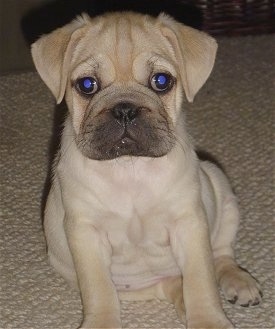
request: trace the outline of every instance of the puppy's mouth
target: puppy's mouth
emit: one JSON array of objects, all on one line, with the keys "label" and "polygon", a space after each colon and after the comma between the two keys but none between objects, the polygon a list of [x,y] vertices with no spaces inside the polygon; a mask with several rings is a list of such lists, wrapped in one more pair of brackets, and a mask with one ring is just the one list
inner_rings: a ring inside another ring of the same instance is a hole
[{"label": "puppy's mouth", "polygon": [[138,152],[139,146],[138,142],[132,138],[125,135],[125,136],[116,141],[111,148],[107,151],[108,153],[108,158],[114,158],[119,157],[125,155],[133,155],[137,156],[142,155],[142,151]]},{"label": "puppy's mouth", "polygon": [[124,132],[123,136],[115,142],[114,147],[115,147],[119,149],[123,148],[128,149],[134,144],[134,145],[137,144],[137,141],[129,135],[128,131]]},{"label": "puppy's mouth", "polygon": [[158,157],[163,156],[171,150],[174,144],[175,140],[169,119],[166,114],[162,113],[164,111],[152,111],[151,109],[130,103],[121,102],[108,109],[103,111],[95,117],[86,119],[81,128],[80,132],[76,138],[77,145],[83,155],[91,159],[98,160],[109,160],[124,156],[129,156]]},{"label": "puppy's mouth", "polygon": [[129,134],[127,127],[121,137],[114,142],[112,146],[108,149],[107,154],[108,152],[108,158],[111,159],[122,156],[147,156],[145,150],[141,147],[141,143]]}]

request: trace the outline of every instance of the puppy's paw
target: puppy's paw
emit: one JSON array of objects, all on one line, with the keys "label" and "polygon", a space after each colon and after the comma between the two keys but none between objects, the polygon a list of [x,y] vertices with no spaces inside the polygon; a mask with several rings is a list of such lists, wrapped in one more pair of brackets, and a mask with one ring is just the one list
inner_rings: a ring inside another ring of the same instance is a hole
[{"label": "puppy's paw", "polygon": [[253,306],[257,305],[261,302],[262,296],[259,283],[247,272],[239,268],[235,268],[230,271],[226,271],[221,278],[220,283],[222,289],[226,299],[231,303],[234,304],[236,303],[244,307]]}]

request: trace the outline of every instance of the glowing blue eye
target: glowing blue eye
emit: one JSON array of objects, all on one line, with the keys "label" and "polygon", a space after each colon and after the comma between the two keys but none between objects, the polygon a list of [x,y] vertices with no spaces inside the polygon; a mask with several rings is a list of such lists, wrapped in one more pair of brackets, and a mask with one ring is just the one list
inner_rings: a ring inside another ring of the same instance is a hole
[{"label": "glowing blue eye", "polygon": [[156,91],[165,91],[171,88],[173,83],[173,81],[171,75],[166,73],[158,73],[154,75],[153,75],[151,79],[151,87]]},{"label": "glowing blue eye", "polygon": [[157,79],[157,83],[162,86],[166,84],[167,80],[167,77],[163,75],[159,75]]},{"label": "glowing blue eye", "polygon": [[97,80],[91,77],[84,77],[79,79],[78,78],[77,83],[78,89],[84,94],[89,95],[94,94],[98,89],[98,85]]}]

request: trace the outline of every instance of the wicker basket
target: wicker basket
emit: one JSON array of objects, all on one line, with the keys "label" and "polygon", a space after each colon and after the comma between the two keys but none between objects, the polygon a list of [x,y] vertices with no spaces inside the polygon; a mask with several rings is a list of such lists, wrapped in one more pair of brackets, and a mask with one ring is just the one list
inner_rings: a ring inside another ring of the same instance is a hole
[{"label": "wicker basket", "polygon": [[203,29],[212,34],[234,35],[264,33],[270,33],[275,32],[275,0],[207,0],[195,0],[184,2],[194,5],[202,11],[203,15]]}]

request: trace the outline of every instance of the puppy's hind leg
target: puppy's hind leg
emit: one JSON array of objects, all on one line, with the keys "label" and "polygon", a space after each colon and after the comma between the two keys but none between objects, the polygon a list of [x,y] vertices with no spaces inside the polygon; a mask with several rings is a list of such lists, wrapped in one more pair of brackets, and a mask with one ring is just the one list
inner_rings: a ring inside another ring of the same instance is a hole
[{"label": "puppy's hind leg", "polygon": [[234,197],[231,197],[224,206],[224,207],[220,221],[219,231],[217,237],[213,243],[213,249],[215,268],[217,280],[223,292],[226,299],[233,304],[236,303],[244,307],[256,305],[260,303],[262,294],[261,295],[260,286],[256,280],[247,272],[239,267],[234,259],[234,255],[232,247],[238,226],[239,218],[239,213],[237,203]]},{"label": "puppy's hind leg", "polygon": [[233,258],[229,256],[221,256],[215,260],[216,273],[218,281],[225,296],[227,300],[233,304],[237,302],[241,306],[245,307],[258,305],[260,303],[262,295],[259,284],[249,273],[242,269],[238,266]]}]

